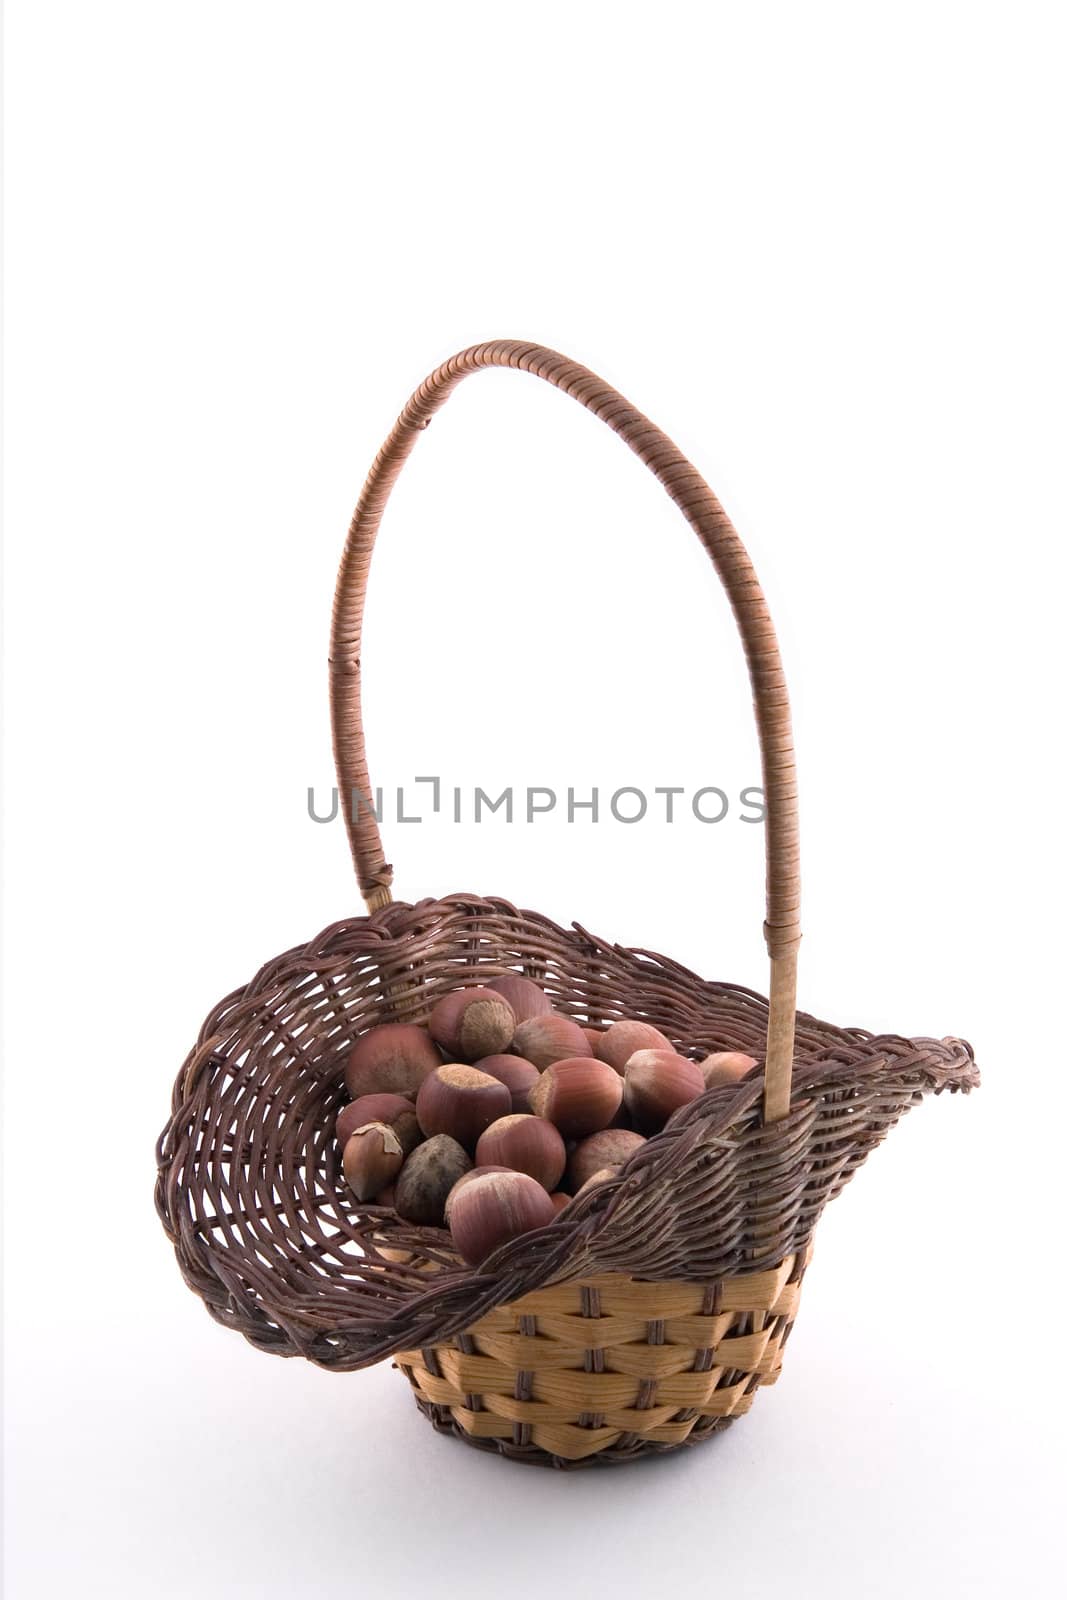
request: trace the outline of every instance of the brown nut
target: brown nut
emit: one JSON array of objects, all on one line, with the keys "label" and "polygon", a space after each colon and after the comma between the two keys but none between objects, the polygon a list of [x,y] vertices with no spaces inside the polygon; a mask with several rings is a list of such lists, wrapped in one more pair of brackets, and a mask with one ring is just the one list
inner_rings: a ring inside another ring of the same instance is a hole
[{"label": "brown nut", "polygon": [[344,1107],[338,1116],[335,1127],[336,1138],[343,1149],[352,1132],[372,1122],[380,1122],[393,1129],[401,1143],[405,1156],[421,1138],[413,1102],[405,1096],[389,1094],[371,1094],[362,1096]]},{"label": "brown nut", "polygon": [[472,1266],[480,1265],[499,1246],[530,1231],[548,1225],[557,1213],[546,1191],[527,1174],[515,1171],[502,1172],[479,1172],[460,1188],[450,1209],[450,1224],[454,1243],[463,1259]]},{"label": "brown nut", "polygon": [[499,1054],[482,1058],[473,1064],[478,1070],[484,1072],[505,1084],[511,1093],[511,1110],[516,1113],[529,1111],[528,1093],[540,1076],[538,1068],[531,1062],[520,1056]]},{"label": "brown nut", "polygon": [[555,1191],[549,1197],[556,1213],[557,1214],[567,1207],[570,1203],[572,1196],[564,1191]]},{"label": "brown nut", "polygon": [[728,1051],[712,1053],[699,1064],[707,1089],[740,1081],[757,1064],[755,1058],[742,1052]]},{"label": "brown nut", "polygon": [[592,1188],[596,1187],[605,1181],[618,1175],[620,1168],[614,1165],[610,1165],[597,1170],[588,1177],[572,1198],[576,1199],[581,1194]]},{"label": "brown nut", "polygon": [[592,1057],[593,1050],[581,1027],[570,1019],[553,1013],[528,1020],[516,1028],[512,1046],[515,1053],[529,1060],[541,1071],[557,1061],[582,1057]]},{"label": "brown nut", "polygon": [[389,1023],[372,1028],[355,1043],[348,1059],[345,1074],[346,1086],[353,1099],[372,1093],[415,1094],[426,1076],[440,1064],[440,1056],[426,1029],[413,1024]]},{"label": "brown nut", "polygon": [[531,1111],[555,1124],[567,1138],[583,1138],[606,1127],[617,1112],[622,1097],[623,1081],[610,1066],[589,1057],[581,1057],[555,1062],[547,1067],[530,1093]]},{"label": "brown nut", "polygon": [[673,1045],[659,1030],[647,1023],[627,1019],[612,1024],[599,1038],[596,1048],[597,1058],[608,1063],[622,1076],[629,1058],[639,1050],[651,1049],[673,1051]]},{"label": "brown nut", "polygon": [[597,1053],[597,1049],[604,1030],[587,1025],[581,1025],[582,1031],[585,1035],[591,1047],[594,1057]]},{"label": "brown nut", "polygon": [[368,1202],[397,1177],[404,1160],[404,1152],[400,1141],[393,1129],[380,1122],[373,1122],[354,1130],[345,1144],[342,1161],[345,1178],[359,1201]]},{"label": "brown nut", "polygon": [[567,1163],[566,1147],[561,1134],[551,1122],[535,1115],[513,1114],[496,1120],[479,1137],[475,1152],[475,1169],[495,1165],[522,1172],[535,1179],[548,1192],[558,1187]]},{"label": "brown nut", "polygon": [[704,1093],[704,1078],[699,1066],[671,1050],[641,1049],[632,1056],[626,1066],[624,1078],[624,1101],[631,1114],[636,1129],[648,1133],[658,1132],[675,1110]]},{"label": "brown nut", "polygon": [[447,1134],[469,1150],[473,1149],[481,1133],[496,1119],[511,1112],[511,1092],[500,1080],[471,1066],[452,1064],[440,1067],[424,1081],[416,1100],[416,1113],[420,1127],[426,1135]]},{"label": "brown nut", "polygon": [[443,1226],[445,1204],[449,1193],[459,1179],[472,1168],[470,1157],[458,1142],[440,1133],[416,1147],[404,1163],[395,1185],[395,1204],[398,1214],[407,1221],[424,1225]]},{"label": "brown nut", "polygon": [[446,1227],[450,1225],[451,1210],[455,1195],[470,1181],[484,1172],[505,1172],[511,1169],[501,1166],[488,1166],[484,1167],[472,1167],[458,1179],[449,1192],[445,1202],[444,1211],[444,1221]]},{"label": "brown nut", "polygon": [[570,1154],[567,1167],[567,1181],[572,1193],[577,1192],[593,1174],[608,1166],[621,1166],[647,1141],[641,1134],[621,1129],[610,1128],[590,1136],[579,1143]]},{"label": "brown nut", "polygon": [[441,998],[431,1010],[428,1024],[430,1035],[447,1052],[467,1062],[507,1050],[515,1030],[515,1018],[511,1007],[502,996],[485,987],[473,987],[458,990]]},{"label": "brown nut", "polygon": [[505,974],[490,981],[487,987],[506,1001],[511,1008],[517,1024],[551,1012],[551,1002],[541,987],[531,979],[518,974]]}]

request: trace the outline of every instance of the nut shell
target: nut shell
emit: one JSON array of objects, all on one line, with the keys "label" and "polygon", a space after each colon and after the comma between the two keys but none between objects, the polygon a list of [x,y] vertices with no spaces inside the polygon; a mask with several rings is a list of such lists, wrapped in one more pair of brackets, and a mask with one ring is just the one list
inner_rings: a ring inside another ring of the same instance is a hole
[{"label": "nut shell", "polygon": [[574,1196],[575,1200],[581,1194],[592,1188],[599,1186],[601,1183],[618,1175],[620,1168],[614,1165],[602,1167],[588,1177]]},{"label": "nut shell", "polygon": [[621,1167],[647,1140],[640,1134],[622,1129],[608,1128],[581,1141],[570,1154],[567,1167],[567,1181],[572,1193],[576,1192],[597,1172],[608,1166]]},{"label": "nut shell", "polygon": [[578,1057],[555,1062],[547,1067],[530,1093],[531,1111],[553,1123],[565,1137],[580,1139],[606,1128],[617,1112],[622,1098],[623,1082],[611,1067],[590,1057]]},{"label": "nut shell", "polygon": [[472,1152],[481,1133],[493,1122],[511,1111],[511,1092],[503,1082],[471,1066],[460,1064],[448,1064],[440,1067],[423,1082],[416,1101],[416,1111],[419,1125],[427,1137],[445,1133]]},{"label": "nut shell", "polygon": [[742,1052],[729,1051],[712,1053],[699,1064],[703,1076],[706,1089],[740,1081],[757,1063],[755,1058]]},{"label": "nut shell", "polygon": [[552,1008],[550,999],[539,985],[532,980],[520,974],[505,974],[490,981],[487,987],[506,1001],[510,1005],[517,1025],[536,1016],[549,1014]]},{"label": "nut shell", "polygon": [[342,1161],[345,1178],[359,1201],[369,1202],[394,1180],[401,1169],[404,1159],[404,1153],[399,1139],[393,1129],[380,1122],[373,1122],[354,1130],[345,1144]]},{"label": "nut shell", "polygon": [[413,1024],[388,1023],[372,1028],[357,1041],[350,1052],[345,1072],[345,1081],[350,1095],[354,1100],[371,1093],[416,1094],[423,1081],[440,1063],[440,1056],[426,1029]]},{"label": "nut shell", "polygon": [[563,1191],[556,1191],[549,1196],[555,1211],[557,1215],[569,1205],[572,1198],[571,1195]]},{"label": "nut shell", "polygon": [[529,1108],[528,1093],[540,1076],[538,1068],[531,1062],[518,1055],[499,1054],[482,1058],[474,1064],[478,1070],[496,1078],[507,1086],[511,1094],[511,1110],[516,1113],[527,1112]]},{"label": "nut shell", "polygon": [[369,1094],[361,1097],[342,1108],[335,1125],[336,1138],[342,1149],[353,1131],[372,1122],[382,1123],[392,1128],[400,1141],[405,1155],[420,1141],[421,1137],[413,1103],[408,1097],[391,1094]]},{"label": "nut shell", "polygon": [[491,1166],[498,1166],[525,1173],[539,1183],[547,1191],[557,1189],[567,1164],[567,1154],[562,1135],[552,1123],[538,1116],[525,1114],[512,1114],[495,1121],[480,1135],[475,1152],[475,1169]]},{"label": "nut shell", "polygon": [[507,1050],[515,1031],[515,1015],[503,996],[486,987],[471,987],[458,990],[441,998],[430,1013],[428,1028],[432,1039],[450,1054],[468,1062]]},{"label": "nut shell", "polygon": [[480,1000],[467,1007],[463,1014],[460,1032],[460,1051],[466,1060],[470,1061],[507,1050],[513,1038],[516,1024],[514,1012],[503,996],[496,996],[492,999]]},{"label": "nut shell", "polygon": [[639,1050],[651,1049],[673,1051],[673,1045],[661,1032],[650,1024],[634,1020],[624,1019],[613,1024],[600,1035],[596,1047],[597,1058],[610,1064],[621,1076],[624,1072],[626,1065],[632,1055]]},{"label": "nut shell", "polygon": [[459,1189],[450,1208],[450,1223],[453,1240],[460,1254],[469,1265],[478,1266],[500,1246],[530,1231],[548,1225],[556,1214],[553,1204],[545,1190],[524,1172],[478,1173]]},{"label": "nut shell", "polygon": [[624,1079],[624,1100],[637,1131],[652,1133],[659,1131],[675,1110],[696,1098],[704,1092],[704,1079],[700,1066],[670,1050],[648,1049],[636,1051],[627,1064]]},{"label": "nut shell", "polygon": [[400,1216],[410,1222],[431,1226],[443,1226],[445,1204],[450,1191],[462,1176],[471,1169],[471,1158],[459,1143],[446,1135],[441,1134],[430,1138],[415,1148],[404,1163],[395,1184],[395,1207]]},{"label": "nut shell", "polygon": [[569,1019],[555,1013],[529,1019],[516,1028],[512,1046],[515,1053],[529,1060],[541,1071],[558,1061],[593,1056],[593,1050],[581,1026]]},{"label": "nut shell", "polygon": [[487,1172],[505,1172],[511,1169],[501,1166],[488,1166],[484,1167],[472,1167],[458,1179],[449,1192],[445,1202],[444,1211],[444,1221],[446,1227],[450,1225],[451,1210],[455,1195],[473,1178]]}]

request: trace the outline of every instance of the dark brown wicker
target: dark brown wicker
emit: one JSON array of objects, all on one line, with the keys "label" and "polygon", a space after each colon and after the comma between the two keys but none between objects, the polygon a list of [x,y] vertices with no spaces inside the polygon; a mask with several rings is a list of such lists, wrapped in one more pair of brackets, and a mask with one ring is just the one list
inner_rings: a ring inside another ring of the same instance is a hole
[{"label": "dark brown wicker", "polygon": [[[186,1280],[217,1318],[263,1349],[344,1372],[395,1356],[429,1419],[469,1442],[537,1463],[619,1462],[705,1437],[747,1409],[758,1386],[776,1378],[819,1214],[890,1128],[926,1091],[967,1090],[979,1081],[970,1046],[958,1039],[907,1039],[830,1026],[794,1011],[798,906],[795,789],[788,707],[774,636],[754,574],[718,503],[676,447],[586,369],[540,347],[506,343],[474,347],[439,369],[413,397],[376,462],[357,510],[339,580],[332,655],[335,746],[341,789],[370,793],[359,710],[359,644],[369,555],[389,490],[416,436],[460,377],[485,365],[520,366],[567,390],[611,424],[656,472],[707,545],[730,593],[752,671],[768,805],[768,939],[771,955],[771,1002],[748,990],[707,981],[657,954],[620,948],[499,900],[461,894],[413,905],[395,903],[370,807],[351,828],[352,850],[371,915],[339,923],[275,960],[212,1011],[179,1075],[158,1152],[157,1206]],[[387,1020],[424,1020],[438,995],[512,969],[543,982],[559,1011],[594,1025],[626,1016],[652,1021],[689,1055],[742,1048],[762,1066],[738,1087],[711,1091],[683,1110],[610,1181],[586,1193],[547,1227],[499,1250],[477,1271],[459,1265],[444,1231],[410,1226],[385,1209],[358,1205],[344,1183],[331,1126],[342,1102],[345,1053],[365,1027]]]}]

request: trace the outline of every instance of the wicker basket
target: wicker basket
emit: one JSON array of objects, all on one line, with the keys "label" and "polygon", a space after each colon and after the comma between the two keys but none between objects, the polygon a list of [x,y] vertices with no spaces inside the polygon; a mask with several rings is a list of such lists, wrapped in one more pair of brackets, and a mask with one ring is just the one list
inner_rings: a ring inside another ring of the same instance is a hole
[{"label": "wicker basket", "polygon": [[[748,1409],[758,1388],[777,1379],[820,1212],[903,1113],[927,1091],[967,1090],[979,1081],[970,1046],[958,1039],[907,1039],[830,1026],[795,1011],[798,890],[795,774],[787,696],[773,628],[751,564],[724,512],[695,469],[659,430],[589,370],[539,346],[505,341],[467,349],[437,370],[410,399],[372,468],[350,528],[335,600],[330,666],[334,748],[341,794],[370,794],[360,712],[360,639],[369,557],[390,490],[420,431],[464,376],[489,365],[521,368],[566,391],[606,422],[654,472],[701,538],[728,592],[749,664],[760,739],[766,802],[769,1001],[740,987],[705,981],[664,957],[607,944],[576,924],[569,930],[499,899],[464,895],[396,904],[371,806],[346,814],[358,878],[370,915],[342,922],[274,960],[210,1013],[174,1087],[171,1116],[158,1145],[157,1207],[186,1281],[217,1319],[262,1349],[347,1372],[392,1356],[434,1426],[513,1458],[558,1466],[628,1460],[702,1439]],[[739,1086],[712,1090],[682,1110],[611,1180],[589,1190],[546,1227],[500,1248],[476,1271],[457,1262],[446,1231],[411,1226],[384,1208],[358,1205],[344,1183],[331,1129],[343,1099],[343,1062],[355,1037],[374,1022],[424,1019],[441,993],[514,970],[543,983],[558,1011],[594,1025],[626,1016],[649,1020],[688,1055],[741,1048],[761,1063]]]}]

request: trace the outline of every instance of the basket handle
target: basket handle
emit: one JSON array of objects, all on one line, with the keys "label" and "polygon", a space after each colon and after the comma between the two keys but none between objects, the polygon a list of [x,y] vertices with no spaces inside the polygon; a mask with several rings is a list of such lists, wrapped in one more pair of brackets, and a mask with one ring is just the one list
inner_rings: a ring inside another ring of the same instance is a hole
[{"label": "basket handle", "polygon": [[[798,830],[795,765],[788,697],[774,627],[749,557],[720,504],[693,465],[667,437],[608,384],[581,365],[543,346],[516,341],[496,341],[467,348],[436,369],[410,398],[370,469],[350,526],[335,591],[330,648],[331,710],[335,763],[341,796],[371,794],[365,750],[361,709],[361,637],[367,579],[375,539],[391,489],[418,436],[461,380],[482,367],[510,367],[529,372],[571,395],[615,431],[656,476],[699,535],[725,587],[743,643],[753,694],[760,744],[766,812],[766,920],[764,929],[771,965],[764,1104],[765,1120],[774,1121],[789,1110],[795,1021],[797,947],[800,940]],[[392,867],[385,862],[379,830],[370,804],[342,805],[360,890],[371,913],[391,902]]]}]

